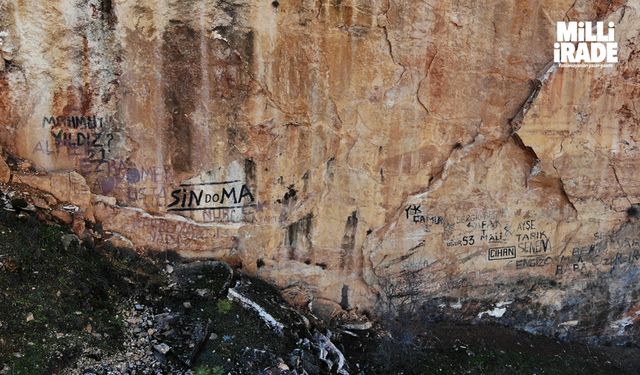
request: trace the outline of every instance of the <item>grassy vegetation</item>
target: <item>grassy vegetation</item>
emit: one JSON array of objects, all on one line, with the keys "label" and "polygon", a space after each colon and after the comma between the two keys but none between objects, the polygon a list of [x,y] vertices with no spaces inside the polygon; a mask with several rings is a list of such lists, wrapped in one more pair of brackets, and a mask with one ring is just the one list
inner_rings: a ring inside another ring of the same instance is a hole
[{"label": "grassy vegetation", "polygon": [[[247,347],[265,349],[273,352],[288,353],[295,347],[295,341],[279,336],[265,326],[256,315],[229,301],[221,291],[226,280],[218,270],[206,269],[195,278],[186,278],[195,282],[168,289],[168,278],[154,261],[130,252],[105,245],[97,248],[74,241],[65,247],[63,237],[68,240],[72,236],[65,228],[44,225],[29,217],[18,219],[15,214],[0,211],[0,332],[0,371],[6,365],[10,370],[9,375],[59,373],[81,355],[84,348],[96,348],[102,351],[101,357],[122,349],[124,340],[124,324],[116,309],[135,300],[158,311],[166,309],[184,314],[191,319],[214,322],[212,332],[215,338],[208,340],[193,370],[200,374],[224,374],[242,362],[241,351]],[[213,292],[205,297],[200,297],[192,291],[206,289]],[[185,309],[184,301],[189,301],[192,307]]]},{"label": "grassy vegetation", "polygon": [[0,212],[0,318],[0,367],[9,366],[11,374],[47,374],[55,372],[78,356],[86,346],[91,346],[108,352],[118,349],[122,341],[123,324],[117,314],[116,307],[120,301],[136,294],[140,289],[140,285],[148,285],[154,276],[148,272],[154,267],[135,255],[113,249],[98,250],[81,245],[78,241],[73,241],[65,248],[62,238],[71,234],[59,227],[45,226],[29,217],[19,219],[12,213]]},{"label": "grassy vegetation", "polygon": [[217,309],[219,314],[227,314],[231,311],[232,307],[231,301],[222,299],[217,301]]}]

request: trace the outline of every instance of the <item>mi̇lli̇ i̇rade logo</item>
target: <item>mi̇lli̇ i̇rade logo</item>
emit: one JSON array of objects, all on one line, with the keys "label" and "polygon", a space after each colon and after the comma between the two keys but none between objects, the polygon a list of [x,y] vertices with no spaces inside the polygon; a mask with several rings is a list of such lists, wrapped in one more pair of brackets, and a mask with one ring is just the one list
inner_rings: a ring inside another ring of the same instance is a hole
[{"label": "mi\u0307lli\u0307 i\u0307rade logo", "polygon": [[605,22],[588,22],[557,22],[556,34],[557,36],[554,46],[554,62],[560,64],[560,67],[612,67],[614,63],[618,63],[618,45],[614,38],[615,26],[613,22],[608,22],[605,34]]}]

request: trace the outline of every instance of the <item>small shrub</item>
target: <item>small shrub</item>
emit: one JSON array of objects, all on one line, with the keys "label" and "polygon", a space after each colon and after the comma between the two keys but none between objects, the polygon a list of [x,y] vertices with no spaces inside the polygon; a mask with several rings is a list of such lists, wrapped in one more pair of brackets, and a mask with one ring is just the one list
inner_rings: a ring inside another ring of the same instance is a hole
[{"label": "small shrub", "polygon": [[223,314],[227,314],[231,311],[232,307],[231,301],[224,299],[219,299],[217,303],[217,307],[218,313]]}]

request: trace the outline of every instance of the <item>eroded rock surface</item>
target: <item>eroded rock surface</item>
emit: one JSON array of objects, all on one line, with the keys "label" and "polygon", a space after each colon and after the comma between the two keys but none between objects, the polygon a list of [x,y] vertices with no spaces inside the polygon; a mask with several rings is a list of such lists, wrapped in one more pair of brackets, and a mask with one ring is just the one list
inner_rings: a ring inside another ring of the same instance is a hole
[{"label": "eroded rock surface", "polygon": [[[153,250],[173,250],[191,257],[218,257],[279,285],[291,302],[382,313],[420,306],[429,314],[469,321],[493,319],[534,332],[595,341],[638,342],[640,239],[638,230],[640,181],[636,175],[640,118],[639,60],[640,2],[568,0],[496,3],[399,0],[372,1],[112,0],[9,1],[0,1],[0,143],[13,175],[2,172],[2,181],[45,192],[58,201],[80,208],[71,219],[58,208],[56,217],[73,221],[74,230]],[[612,69],[561,69],[547,63],[552,59],[556,20],[614,20],[620,60]]]}]

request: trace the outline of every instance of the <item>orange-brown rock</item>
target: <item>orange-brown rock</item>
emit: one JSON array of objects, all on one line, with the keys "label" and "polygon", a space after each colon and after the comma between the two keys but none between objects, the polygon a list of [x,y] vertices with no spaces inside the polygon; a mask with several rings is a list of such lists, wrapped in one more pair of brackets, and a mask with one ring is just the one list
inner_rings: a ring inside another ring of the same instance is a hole
[{"label": "orange-brown rock", "polygon": [[2,157],[0,157],[0,182],[3,183],[7,183],[10,181],[11,177],[11,171],[9,167]]},{"label": "orange-brown rock", "polygon": [[[405,308],[467,321],[495,320],[533,332],[599,341],[638,341],[640,329],[633,318],[640,284],[640,179],[636,176],[640,119],[639,1],[564,0],[483,2],[467,1],[364,0],[322,1],[121,0],[101,8],[89,3],[25,1],[0,3],[3,69],[0,73],[0,146],[26,166],[12,181],[37,188],[80,208],[86,217],[140,249],[174,250],[186,256],[225,258],[281,287],[289,299],[383,314]],[[613,68],[573,69],[552,65],[556,20],[602,20],[615,22],[620,61]]]},{"label": "orange-brown rock", "polygon": [[73,214],[73,218],[71,226],[72,231],[80,238],[83,239],[87,237],[85,221],[85,219],[84,215],[82,211],[79,211]]},{"label": "orange-brown rock", "polygon": [[16,174],[13,182],[26,185],[32,188],[38,189],[49,193],[59,200],[59,201],[73,203],[86,212],[91,212],[91,192],[84,179],[80,174],[73,172],[59,173],[54,172],[40,175]]},{"label": "orange-brown rock", "polygon": [[51,215],[62,223],[68,225],[69,225],[73,222],[73,218],[71,214],[69,212],[62,210],[61,210],[56,209],[51,211]]}]

